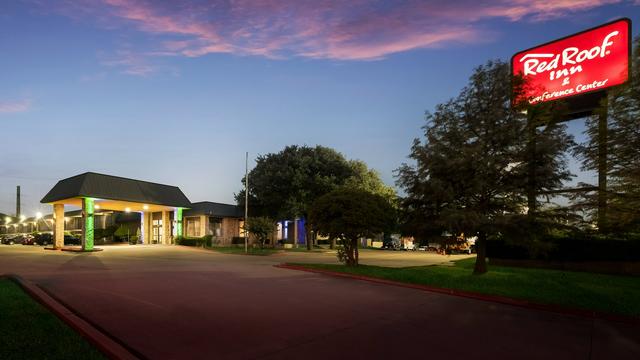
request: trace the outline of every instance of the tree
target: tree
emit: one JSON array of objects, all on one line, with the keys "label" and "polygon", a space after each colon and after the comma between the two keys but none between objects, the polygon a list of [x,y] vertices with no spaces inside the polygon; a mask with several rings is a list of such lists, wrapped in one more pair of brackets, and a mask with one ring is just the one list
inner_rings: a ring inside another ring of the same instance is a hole
[{"label": "tree", "polygon": [[[520,107],[511,107],[512,86],[509,65],[500,61],[491,61],[476,68],[467,85],[456,98],[437,106],[433,114],[427,113],[424,129],[425,142],[415,138],[409,157],[415,161],[415,165],[402,164],[397,171],[397,183],[407,194],[402,203],[406,220],[403,228],[423,236],[438,234],[445,230],[454,234],[477,235],[476,245],[477,255],[474,274],[486,273],[486,244],[488,237],[499,235],[500,228],[516,214],[521,214],[526,211],[526,192],[532,186],[536,192],[558,188],[571,175],[566,169],[564,153],[571,143],[562,126],[550,122],[543,128],[528,132],[527,119]],[[536,144],[544,144],[548,147],[537,146],[532,169],[530,161],[531,150],[528,145],[530,137],[534,138]],[[521,91],[523,85],[515,79],[515,92]],[[531,174],[535,174],[535,184],[529,181]]]},{"label": "tree", "polygon": [[370,193],[379,195],[388,200],[392,204],[396,204],[397,200],[397,195],[394,188],[385,184],[380,177],[379,172],[374,169],[371,169],[367,167],[366,163],[360,160],[349,160],[349,165],[351,168],[353,174],[344,182],[344,187],[348,188],[364,190]]},{"label": "tree", "polygon": [[[637,209],[640,208],[640,157],[637,152],[640,147],[640,82],[640,36],[634,40],[634,54],[630,82],[625,86],[609,89],[606,101],[601,105],[608,105],[597,110],[595,116],[589,117],[586,122],[586,130],[587,140],[576,148],[575,154],[582,160],[582,170],[598,171],[599,165],[599,128],[599,114],[607,110],[608,136],[606,143],[607,147],[607,175],[608,179],[607,194],[607,216],[604,228],[598,230],[602,232],[620,232],[637,231],[640,227],[640,214]],[[575,196],[573,205],[577,208],[593,215],[598,205],[596,193],[585,193]],[[580,184],[585,187],[594,186],[591,184]]]},{"label": "tree", "polygon": [[270,218],[266,217],[250,217],[247,221],[246,227],[248,232],[254,235],[257,239],[262,249],[269,238],[273,233],[276,222]]},{"label": "tree", "polygon": [[[344,182],[343,187],[349,189],[357,189],[369,192],[369,193],[378,195],[386,199],[393,207],[397,209],[398,203],[398,199],[396,191],[394,188],[385,184],[380,177],[379,172],[374,169],[369,169],[366,164],[366,163],[360,160],[350,160],[349,165],[354,173]],[[336,245],[336,238],[330,236],[330,248],[334,249]]]},{"label": "tree", "polygon": [[[282,151],[259,156],[254,167],[249,174],[249,210],[253,216],[266,216],[276,219],[284,219],[307,218],[309,210],[313,202],[321,196],[341,187],[346,186],[352,188],[366,188],[370,191],[382,193],[391,198],[392,189],[384,185],[375,171],[369,170],[363,161],[347,161],[342,154],[333,149],[321,146],[312,147],[292,145],[285,147]],[[305,228],[308,250],[312,247],[309,225]],[[236,201],[240,204],[244,204],[244,191],[240,191],[236,196]]]},{"label": "tree", "polygon": [[389,230],[395,222],[395,210],[384,197],[359,189],[340,188],[318,198],[314,203],[310,213],[309,219],[314,229],[323,235],[339,239],[343,248],[338,252],[340,260],[348,266],[357,266],[359,257],[358,250],[358,239],[365,237],[370,237]]}]

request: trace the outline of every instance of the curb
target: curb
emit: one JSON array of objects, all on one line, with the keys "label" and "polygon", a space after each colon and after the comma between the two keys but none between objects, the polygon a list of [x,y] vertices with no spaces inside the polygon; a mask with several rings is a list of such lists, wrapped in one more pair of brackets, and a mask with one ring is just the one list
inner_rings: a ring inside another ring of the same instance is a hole
[{"label": "curb", "polygon": [[640,318],[575,308],[569,308],[557,305],[538,303],[496,295],[489,295],[480,293],[451,289],[430,286],[426,285],[407,283],[375,277],[344,273],[321,269],[315,269],[297,265],[284,264],[280,264],[273,267],[323,274],[330,276],[352,279],[419,290],[454,296],[469,298],[482,301],[498,303],[507,305],[568,315],[593,319],[598,319],[640,325]]},{"label": "curb", "polygon": [[5,276],[19,285],[24,291],[63,321],[65,323],[87,340],[106,356],[111,359],[134,360],[139,358],[131,354],[126,348],[95,328],[91,324],[79,317],[40,288],[17,275],[11,274]]}]

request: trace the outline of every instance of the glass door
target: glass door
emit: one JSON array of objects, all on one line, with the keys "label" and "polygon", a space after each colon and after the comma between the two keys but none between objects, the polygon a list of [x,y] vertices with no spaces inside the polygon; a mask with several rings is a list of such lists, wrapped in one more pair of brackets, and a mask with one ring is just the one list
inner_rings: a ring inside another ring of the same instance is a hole
[{"label": "glass door", "polygon": [[161,244],[162,242],[163,225],[161,215],[161,213],[159,214],[154,213],[152,216],[152,244]]}]

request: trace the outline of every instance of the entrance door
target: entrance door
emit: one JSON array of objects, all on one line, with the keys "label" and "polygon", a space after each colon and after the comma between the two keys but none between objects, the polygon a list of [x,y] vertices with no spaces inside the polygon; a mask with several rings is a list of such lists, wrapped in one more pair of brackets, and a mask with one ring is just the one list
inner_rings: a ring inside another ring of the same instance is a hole
[{"label": "entrance door", "polygon": [[163,225],[162,220],[161,213],[153,213],[152,216],[152,244],[162,244]]}]

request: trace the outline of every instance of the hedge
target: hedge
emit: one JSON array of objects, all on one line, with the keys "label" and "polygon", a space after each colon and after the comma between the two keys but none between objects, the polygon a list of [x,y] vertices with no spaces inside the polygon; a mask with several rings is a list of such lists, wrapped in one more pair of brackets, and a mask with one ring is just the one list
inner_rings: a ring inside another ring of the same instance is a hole
[{"label": "hedge", "polygon": [[212,235],[207,235],[202,237],[177,237],[175,240],[177,245],[189,246],[200,247],[212,247]]},{"label": "hedge", "polygon": [[487,255],[489,258],[523,260],[525,259],[536,260],[563,261],[640,261],[640,241],[636,240],[607,239],[591,237],[583,238],[563,238],[546,240],[543,245],[549,249],[545,251],[534,251],[530,248],[524,245],[502,240],[491,240],[487,242]]}]

